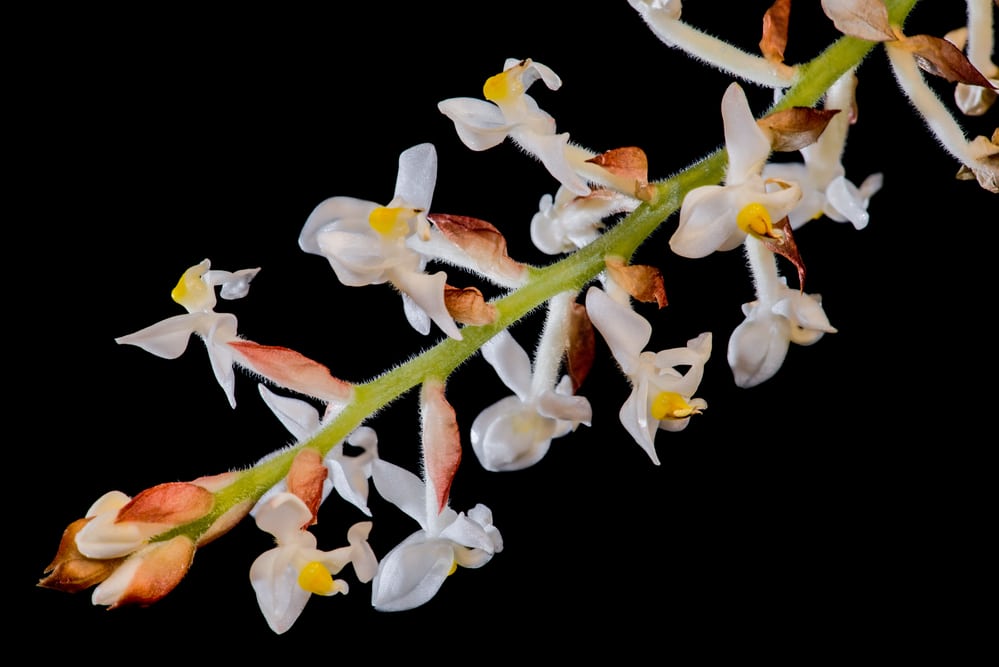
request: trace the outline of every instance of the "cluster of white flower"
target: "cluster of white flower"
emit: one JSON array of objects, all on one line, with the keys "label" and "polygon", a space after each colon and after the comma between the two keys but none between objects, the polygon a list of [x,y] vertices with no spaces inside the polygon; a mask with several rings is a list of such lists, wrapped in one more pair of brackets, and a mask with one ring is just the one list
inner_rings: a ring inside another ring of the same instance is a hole
[{"label": "cluster of white flower", "polygon": [[[312,595],[348,593],[348,581],[334,578],[350,563],[359,582],[371,582],[373,608],[386,611],[408,610],[430,601],[456,567],[480,568],[504,548],[489,508],[479,503],[464,513],[450,508],[450,488],[463,450],[455,411],[444,396],[448,372],[408,377],[406,389],[420,384],[421,475],[381,458],[371,417],[385,404],[371,404],[361,386],[333,377],[326,367],[288,348],[255,343],[238,335],[235,315],[215,312],[217,286],[223,299],[243,298],[258,270],[216,271],[207,260],[185,271],[172,296],[187,311],[117,340],[169,359],[181,355],[193,333],[205,342],[217,381],[235,408],[234,367],[240,365],[269,384],[309,400],[279,394],[260,383],[260,396],[294,437],[294,443],[261,460],[251,471],[153,487],[133,498],[115,491],[101,498],[66,537],[43,585],[75,591],[96,584],[93,603],[113,606],[159,600],[184,576],[196,550],[249,514],[277,543],[254,561],[248,576],[268,625],[278,634],[290,629]],[[503,299],[489,303],[476,287],[453,287],[444,268],[428,273],[430,264],[457,267],[512,293],[539,280],[537,270],[508,256],[502,233],[487,221],[432,210],[439,163],[435,146],[424,142],[401,153],[393,195],[385,205],[341,195],[322,201],[308,217],[298,239],[302,251],[326,258],[342,284],[359,287],[388,283],[401,294],[406,317],[415,330],[427,336],[435,325],[453,346],[477,335],[476,348],[512,394],[482,409],[467,435],[479,464],[489,471],[516,471],[539,463],[555,441],[591,424],[595,410],[578,391],[594,353],[594,330],[600,335],[631,389],[618,411],[622,427],[658,466],[657,431],[683,431],[708,405],[698,394],[715,334],[701,331],[676,348],[647,351],[654,328],[635,302],[665,303],[661,274],[652,266],[633,265],[611,244],[599,252],[599,265],[582,285],[570,280],[555,284],[540,302],[548,316],[532,357],[507,329],[517,317],[505,312]],[[737,386],[754,387],[778,373],[791,343],[808,346],[834,331],[818,296],[790,286],[778,270],[779,255],[796,264],[801,284],[805,271],[791,232],[821,216],[862,228],[869,223],[868,203],[883,185],[880,173],[855,184],[846,177],[842,159],[856,101],[855,63],[825,91],[823,110],[779,116],[779,100],[802,74],[771,51],[753,57],[708,37],[682,21],[680,0],[628,0],[659,37],[755,84],[773,88],[778,110],[759,121],[739,83],[731,83],[720,102],[727,162],[722,180],[686,191],[669,247],[678,255],[692,259],[740,248],[747,257],[757,298],[742,307],[746,318],[728,336],[727,359]],[[438,104],[466,147],[479,152],[510,141],[538,160],[561,185],[553,195],[545,194],[530,224],[530,236],[541,253],[573,257],[604,241],[615,217],[655,204],[659,190],[648,181],[645,154],[633,146],[598,152],[576,145],[526,91],[537,81],[556,91],[562,82],[551,68],[530,59],[511,59],[482,86],[485,99],[451,98]],[[963,76],[957,96],[962,109],[977,114],[993,95],[996,70],[977,30],[953,37],[976,55],[970,62],[942,49],[916,45],[879,17],[880,0],[863,3],[869,12],[862,22],[854,4],[829,0],[822,4],[845,33],[885,43],[900,81],[963,166],[987,189],[996,183],[996,143],[955,139],[951,121],[924,91],[915,64],[937,56],[986,77]],[[347,546],[323,552],[310,529],[332,491],[369,517],[348,529]],[[370,489],[417,522],[419,529],[380,557],[367,542],[378,519],[368,505]],[[801,151],[802,162],[772,162],[774,151]],[[990,0],[970,0],[971,14],[989,9]],[[344,442],[360,453],[345,453]]]}]

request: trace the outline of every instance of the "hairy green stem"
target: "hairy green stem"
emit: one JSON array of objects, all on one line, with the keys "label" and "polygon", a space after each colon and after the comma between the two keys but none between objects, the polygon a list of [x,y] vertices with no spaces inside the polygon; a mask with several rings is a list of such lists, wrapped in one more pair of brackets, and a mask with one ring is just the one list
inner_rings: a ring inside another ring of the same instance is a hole
[{"label": "hairy green stem", "polygon": [[[719,149],[671,177],[656,184],[656,195],[651,202],[645,203],[589,245],[546,267],[532,268],[527,284],[492,302],[498,311],[498,319],[490,325],[464,327],[462,340],[446,339],[407,362],[369,381],[356,385],[351,402],[314,437],[240,472],[233,484],[215,493],[215,506],[207,516],[158,536],[159,541],[183,534],[197,540],[226,512],[239,504],[254,501],[286,475],[295,455],[301,448],[312,447],[325,454],[338,445],[356,428],[397,399],[429,378],[445,379],[479,350],[483,343],[500,331],[514,324],[560,292],[581,290],[605,268],[605,257],[613,255],[628,258],[679,208],[684,196],[693,188],[719,183],[724,178],[727,159],[724,149]],[[813,106],[840,76],[859,65],[877,44],[847,36],[839,39],[808,63],[800,65],[796,82],[774,106],[771,111],[797,106]],[[887,0],[890,20],[900,25],[919,0]]]}]

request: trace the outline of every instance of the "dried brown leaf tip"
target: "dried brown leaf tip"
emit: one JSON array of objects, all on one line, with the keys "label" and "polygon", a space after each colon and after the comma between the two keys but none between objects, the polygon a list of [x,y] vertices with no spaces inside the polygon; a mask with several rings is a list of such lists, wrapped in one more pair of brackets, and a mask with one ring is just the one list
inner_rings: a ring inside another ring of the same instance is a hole
[{"label": "dried brown leaf tip", "polygon": [[648,183],[648,161],[645,152],[637,147],[624,147],[605,152],[587,160],[588,163],[596,165],[615,177],[615,185],[620,191],[643,201],[650,201],[655,197],[656,188]]},{"label": "dried brown leaf tip", "polygon": [[775,112],[757,121],[759,126],[767,133],[771,140],[772,150],[786,152],[799,150],[815,142],[825,129],[832,117],[840,111],[836,109],[817,109],[806,107],[795,107]]},{"label": "dried brown leaf tip", "polygon": [[761,52],[765,59],[772,63],[782,64],[784,60],[784,52],[787,44],[790,8],[790,0],[776,0],[766,12],[763,19],[763,25],[762,38],[759,44]]},{"label": "dried brown leaf tip", "polygon": [[486,302],[480,290],[474,287],[459,288],[449,285],[445,285],[444,292],[444,299],[446,308],[453,319],[463,324],[475,326],[480,326],[493,323],[497,317],[497,311],[494,305]]},{"label": "dried brown leaf tip", "polygon": [[761,242],[772,252],[788,259],[797,269],[799,281],[799,288],[803,293],[805,280],[805,267],[792,233],[789,218],[785,217],[773,224],[774,235],[767,237],[759,237]]},{"label": "dried brown leaf tip", "polygon": [[567,373],[573,385],[573,393],[577,392],[590,371],[595,357],[595,338],[594,329],[584,305],[574,302],[569,310],[568,339],[566,350],[566,359]]},{"label": "dried brown leaf tip", "polygon": [[896,39],[896,34],[890,23],[887,8],[882,0],[822,0],[821,4],[824,12],[833,22],[836,28],[846,35],[874,42],[888,42]]},{"label": "dried brown leaf tip", "polygon": [[984,136],[979,136],[969,143],[969,150],[976,159],[976,167],[963,165],[957,174],[957,178],[961,180],[977,180],[981,187],[992,193],[999,193],[999,127],[993,133],[991,139]]},{"label": "dried brown leaf tip", "polygon": [[978,86],[989,89],[995,89],[994,85],[977,69],[957,46],[948,40],[928,35],[917,35],[909,37],[902,36],[892,45],[912,53],[919,67],[930,74],[944,78],[948,81]]},{"label": "dried brown leaf tip", "polygon": [[609,256],[604,259],[608,273],[612,280],[619,285],[634,298],[643,302],[654,302],[661,308],[667,305],[667,300],[662,275],[659,269],[646,265],[627,265],[622,257]]},{"label": "dried brown leaf tip", "polygon": [[526,273],[526,265],[509,258],[506,239],[496,227],[486,221],[466,216],[443,214],[432,214],[427,217],[447,239],[459,247],[482,267],[516,281],[522,279]]}]

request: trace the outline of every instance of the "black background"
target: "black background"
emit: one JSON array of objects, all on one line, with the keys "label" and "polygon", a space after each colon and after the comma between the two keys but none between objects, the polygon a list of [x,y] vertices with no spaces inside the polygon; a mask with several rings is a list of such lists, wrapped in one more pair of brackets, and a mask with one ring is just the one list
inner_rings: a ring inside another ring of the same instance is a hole
[{"label": "black background", "polygon": [[[289,439],[245,375],[237,378],[237,409],[231,411],[196,340],[180,360],[164,361],[112,339],[181,312],[168,294],[182,270],[208,256],[216,269],[263,268],[246,299],[219,305],[238,314],[241,334],[262,343],[284,345],[315,358],[345,380],[364,381],[434,343],[410,330],[389,287],[343,288],[324,259],[300,252],[296,238],[311,208],[330,195],[348,195],[384,203],[391,198],[399,152],[419,142],[435,142],[441,161],[432,210],[488,219],[506,234],[512,257],[535,264],[549,261],[529,245],[528,224],[541,196],[558,186],[542,167],[508,143],[479,154],[464,148],[435,103],[451,96],[481,96],[481,83],[513,56],[549,65],[565,82],[557,93],[536,84],[530,92],[573,140],[596,151],[637,144],[649,155],[651,178],[666,178],[722,142],[719,100],[731,78],[661,44],[624,1],[507,6],[439,3],[301,11],[264,4],[226,15],[166,7],[142,12],[22,17],[31,45],[12,59],[16,142],[21,149],[9,192],[20,206],[8,285],[14,404],[8,410],[16,496],[8,504],[16,526],[5,543],[17,559],[6,580],[15,593],[14,640],[51,656],[244,655],[330,660],[392,652],[445,660],[611,648],[625,660],[651,649],[662,655],[846,656],[895,654],[901,647],[967,646],[986,627],[961,598],[984,596],[981,535],[994,531],[994,515],[978,519],[992,489],[994,434],[978,403],[993,400],[991,242],[998,200],[973,183],[953,180],[958,164],[939,149],[896,87],[883,54],[876,50],[860,69],[859,111],[844,160],[852,181],[883,170],[886,187],[872,200],[867,230],[819,219],[798,232],[810,292],[820,293],[836,333],[807,348],[793,347],[777,377],[749,391],[735,388],[723,352],[753,287],[739,251],[695,261],[672,256],[666,245],[675,217],[643,246],[636,260],[662,268],[670,305],[638,308],[655,326],[652,350],[678,346],[703,331],[713,331],[715,348],[699,393],[710,405],[683,433],[659,433],[657,468],[618,424],[617,412],[629,389],[604,349],[582,391],[594,404],[594,425],[557,441],[541,464],[519,473],[485,473],[467,447],[452,493],[452,507],[490,506],[506,548],[481,570],[460,570],[424,608],[395,614],[370,609],[370,586],[355,583],[350,595],[314,599],[288,634],[273,636],[258,611],[246,572],[270,541],[249,520],[198,553],[189,576],[166,598],[148,609],[92,607],[87,593],[69,595],[35,587],[64,527],[110,488],[133,494],[159,482],[189,479],[249,464]],[[685,19],[755,52],[766,2],[690,2]],[[406,396],[373,420],[383,458],[415,469],[419,445],[416,397]],[[447,384],[465,437],[477,411],[508,393],[482,359],[472,359]],[[806,61],[837,36],[816,3],[798,2],[792,10],[788,62]],[[964,3],[924,0],[913,13],[906,32],[941,35],[964,21]],[[417,526],[372,494],[373,545],[380,556]],[[323,548],[338,547],[360,511],[330,499],[315,530]],[[533,316],[512,331],[530,349],[539,321]],[[967,124],[973,134],[992,134],[996,110]],[[747,84],[755,110],[763,111],[770,95]],[[474,282],[454,271],[453,285]]]}]

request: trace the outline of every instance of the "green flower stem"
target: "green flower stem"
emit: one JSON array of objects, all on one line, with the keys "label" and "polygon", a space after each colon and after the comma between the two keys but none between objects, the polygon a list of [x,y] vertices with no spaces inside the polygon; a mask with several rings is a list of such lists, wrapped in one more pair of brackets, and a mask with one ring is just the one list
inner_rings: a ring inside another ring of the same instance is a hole
[{"label": "green flower stem", "polygon": [[[342,442],[357,427],[413,388],[430,378],[445,379],[479,350],[483,343],[500,331],[514,324],[560,292],[581,290],[605,268],[605,257],[615,255],[629,259],[663,222],[679,209],[684,196],[694,188],[723,181],[727,159],[724,149],[719,149],[668,179],[656,184],[657,193],[653,201],[643,204],[591,244],[546,267],[529,269],[529,279],[525,285],[494,301],[499,317],[490,325],[462,328],[463,340],[446,339],[407,362],[369,381],[354,386],[353,400],[313,438],[281,452],[239,473],[235,481],[215,494],[215,507],[207,516],[161,535],[156,539],[168,539],[180,533],[198,539],[226,512],[242,503],[254,501],[286,475],[296,453],[303,447],[316,448],[324,455]],[[839,39],[811,61],[800,66],[797,80],[771,111],[797,106],[813,106],[841,75],[859,64],[877,44],[848,36]],[[900,25],[919,0],[886,0],[891,21]]]}]

